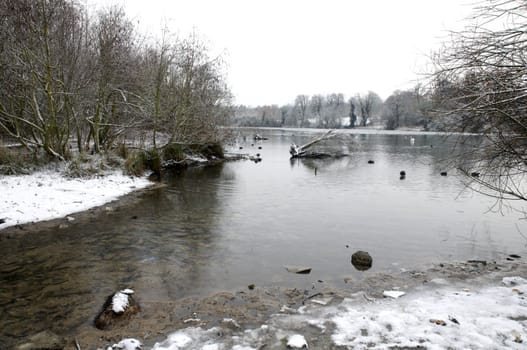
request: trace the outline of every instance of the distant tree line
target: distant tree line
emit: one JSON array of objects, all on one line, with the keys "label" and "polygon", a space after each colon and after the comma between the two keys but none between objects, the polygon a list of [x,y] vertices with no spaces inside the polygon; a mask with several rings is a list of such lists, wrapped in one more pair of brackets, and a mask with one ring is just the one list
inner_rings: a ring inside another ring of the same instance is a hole
[{"label": "distant tree line", "polygon": [[336,128],[349,128],[373,126],[392,130],[400,128],[418,128],[427,130],[431,127],[438,127],[431,119],[432,97],[433,93],[424,89],[421,85],[417,85],[414,89],[402,91],[396,91],[384,101],[380,97],[377,93],[370,91],[364,94],[355,94],[348,98],[342,93],[334,93],[326,95],[298,95],[292,104],[281,106],[276,105],[252,107],[240,106],[235,107],[235,122],[242,126],[254,126]]},{"label": "distant tree line", "polygon": [[220,141],[219,126],[225,124],[230,115],[231,94],[225,83],[224,66],[221,57],[210,57],[206,46],[195,33],[185,38],[176,38],[165,30],[161,38],[147,38],[140,35],[121,7],[112,6],[92,14],[82,3],[72,0],[5,0],[0,3],[0,124],[0,133],[16,139],[30,150],[43,150],[54,159],[67,159],[73,150],[99,152],[110,149],[126,139],[140,136],[147,137],[153,147],[159,147],[159,134],[163,134],[165,142],[190,144]]}]

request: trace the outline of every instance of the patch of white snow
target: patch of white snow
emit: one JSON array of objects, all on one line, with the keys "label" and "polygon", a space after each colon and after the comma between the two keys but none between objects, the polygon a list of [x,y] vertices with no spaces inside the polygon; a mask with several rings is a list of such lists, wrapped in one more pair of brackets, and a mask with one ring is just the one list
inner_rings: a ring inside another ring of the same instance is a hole
[{"label": "patch of white snow", "polygon": [[[527,300],[506,287],[489,287],[479,290],[475,290],[470,294],[446,288],[433,290],[411,298],[402,299],[396,303],[359,304],[350,300],[343,303],[339,311],[332,319],[337,329],[332,337],[335,344],[354,348],[383,349],[393,347],[423,347],[428,349],[463,348],[491,349],[522,349],[519,339],[526,339]],[[376,344],[373,348],[367,344]]]},{"label": "patch of white snow", "polygon": [[399,291],[384,291],[383,294],[384,297],[389,297],[395,299],[397,299],[402,296],[406,294],[405,292]]},{"label": "patch of white snow", "polygon": [[121,171],[110,172],[103,176],[91,178],[67,178],[57,171],[40,171],[30,175],[0,176],[0,229],[19,224],[41,221],[65,217],[73,213],[82,211],[107,203],[135,190],[146,187],[152,183],[145,177],[137,178],[124,175]]},{"label": "patch of white snow", "polygon": [[129,304],[129,298],[127,293],[123,293],[123,291],[118,291],[120,292],[116,292],[112,298],[112,309],[115,313],[120,314],[118,313],[123,313],[126,308]]},{"label": "patch of white snow", "polygon": [[[334,306],[309,305],[303,307],[293,314],[277,314],[271,317],[264,326],[250,330],[241,330],[226,337],[219,327],[206,330],[199,328],[187,328],[170,335],[167,340],[154,346],[153,350],[204,349],[226,349],[247,350],[258,349],[265,345],[271,348],[283,348],[283,338],[289,347],[303,348],[308,346],[305,336],[312,336],[314,340],[310,347],[315,348],[326,343],[329,348],[341,346],[352,349],[422,348],[433,349],[524,349],[527,341],[527,298],[521,291],[527,291],[527,280],[518,277],[504,279],[516,283],[512,286],[496,285],[485,287],[477,287],[471,284],[463,285],[450,285],[434,284],[428,288],[406,294],[405,298],[394,300],[379,299],[366,303],[359,293]],[[470,285],[470,293],[462,290]]]},{"label": "patch of white snow", "polygon": [[142,346],[142,344],[139,340],[131,338],[121,340],[119,343],[112,345],[114,346],[107,348],[110,350],[140,350]]},{"label": "patch of white snow", "polygon": [[502,279],[502,283],[507,286],[515,286],[523,284],[527,284],[527,280],[521,277],[517,276],[513,276],[511,277],[505,277]]},{"label": "patch of white snow", "polygon": [[296,334],[289,336],[287,342],[287,346],[290,348],[298,348],[296,349],[308,348],[308,345],[306,340],[304,336],[299,334]]}]

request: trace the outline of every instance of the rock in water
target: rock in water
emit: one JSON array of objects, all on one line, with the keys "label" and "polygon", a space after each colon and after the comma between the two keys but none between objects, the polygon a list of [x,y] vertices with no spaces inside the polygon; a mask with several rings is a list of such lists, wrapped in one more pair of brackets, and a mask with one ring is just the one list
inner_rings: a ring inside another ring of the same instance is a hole
[{"label": "rock in water", "polygon": [[132,315],[140,311],[140,307],[135,300],[132,295],[134,291],[130,289],[125,289],[114,293],[108,297],[101,312],[95,319],[94,323],[97,328],[103,330],[110,329],[118,323],[126,322],[130,317]]},{"label": "rock in water", "polygon": [[352,255],[351,262],[354,267],[358,270],[362,271],[367,270],[372,267],[372,258],[368,252],[362,251],[357,251]]}]

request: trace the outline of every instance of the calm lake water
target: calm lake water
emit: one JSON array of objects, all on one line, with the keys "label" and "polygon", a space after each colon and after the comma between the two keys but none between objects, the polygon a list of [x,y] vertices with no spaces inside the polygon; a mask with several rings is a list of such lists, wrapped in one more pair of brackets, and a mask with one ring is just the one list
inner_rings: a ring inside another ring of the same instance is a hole
[{"label": "calm lake water", "polygon": [[[505,209],[504,214],[488,211],[495,204],[493,200],[465,189],[460,176],[444,162],[452,152],[452,141],[440,135],[424,134],[351,134],[340,147],[349,148],[350,156],[337,159],[313,160],[290,160],[288,151],[291,141],[301,145],[316,134],[312,131],[267,129],[259,132],[269,140],[252,141],[253,130],[241,129],[232,150],[253,155],[260,152],[263,162],[237,161],[211,167],[189,169],[163,179],[168,186],[150,191],[136,207],[101,217],[89,225],[74,225],[64,230],[52,230],[1,242],[0,254],[0,342],[30,334],[51,322],[69,328],[92,321],[106,295],[118,289],[131,286],[145,300],[171,300],[191,295],[207,295],[215,291],[243,288],[253,283],[259,286],[290,286],[307,288],[318,279],[345,289],[344,278],[348,276],[358,279],[379,272],[391,272],[424,267],[429,264],[445,261],[475,259],[492,260],[525,250],[526,239],[518,232],[526,229],[518,214]],[[358,272],[350,263],[351,254],[358,250],[368,251],[373,258],[373,266],[369,271]],[[310,275],[291,274],[284,269],[285,265],[300,265],[313,268]],[[398,173],[406,170],[406,178],[401,180]],[[440,176],[440,171],[448,171],[448,176]]]}]

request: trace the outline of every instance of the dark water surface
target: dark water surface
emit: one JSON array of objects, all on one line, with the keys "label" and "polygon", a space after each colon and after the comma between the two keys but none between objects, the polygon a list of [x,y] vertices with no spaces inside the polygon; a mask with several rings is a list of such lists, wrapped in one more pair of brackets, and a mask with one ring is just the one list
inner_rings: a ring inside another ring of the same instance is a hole
[{"label": "dark water surface", "polygon": [[[319,279],[345,289],[344,278],[351,275],[355,280],[377,272],[421,268],[427,264],[453,260],[482,259],[491,260],[524,250],[526,241],[518,231],[518,214],[506,210],[505,215],[489,211],[495,201],[464,189],[460,176],[443,162],[451,153],[451,143],[439,135],[352,134],[348,139],[351,156],[334,160],[290,160],[288,150],[291,142],[302,143],[314,135],[310,132],[291,130],[264,130],[267,141],[252,141],[250,130],[242,130],[233,150],[262,155],[263,162],[239,161],[211,167],[190,169],[166,178],[167,187],[150,191],[136,207],[101,217],[89,225],[72,225],[69,229],[47,231],[1,242],[0,250],[0,343],[16,339],[53,325],[55,329],[73,329],[79,325],[91,322],[107,295],[120,288],[131,287],[145,300],[165,301],[192,295],[205,295],[220,290],[235,290],[253,283],[259,286],[281,285],[307,288]],[[367,250],[374,258],[373,268],[365,272],[354,270],[349,258],[355,250]],[[289,274],[284,265],[301,265],[313,268],[310,275]],[[404,181],[398,177],[401,169],[408,173]],[[448,171],[448,177],[440,176],[440,171]]]}]

